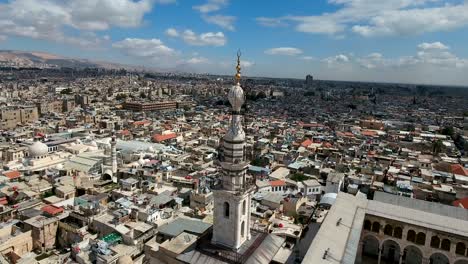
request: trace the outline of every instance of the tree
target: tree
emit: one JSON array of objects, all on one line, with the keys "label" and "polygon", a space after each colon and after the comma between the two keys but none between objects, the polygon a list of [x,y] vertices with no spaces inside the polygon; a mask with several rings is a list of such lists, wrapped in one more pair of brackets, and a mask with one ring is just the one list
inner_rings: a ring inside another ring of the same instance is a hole
[{"label": "tree", "polygon": [[435,140],[437,141],[433,141],[432,146],[432,150],[434,154],[437,154],[441,152],[443,147],[443,144],[441,140]]},{"label": "tree", "polygon": [[454,134],[454,128],[450,126],[448,126],[444,127],[441,131],[441,133],[444,135],[451,136],[451,138]]},{"label": "tree", "polygon": [[62,94],[67,94],[67,95],[72,93],[72,90],[69,88],[63,90],[59,93]]},{"label": "tree", "polygon": [[119,94],[116,96],[116,100],[123,100],[127,98],[127,95],[125,94]]}]

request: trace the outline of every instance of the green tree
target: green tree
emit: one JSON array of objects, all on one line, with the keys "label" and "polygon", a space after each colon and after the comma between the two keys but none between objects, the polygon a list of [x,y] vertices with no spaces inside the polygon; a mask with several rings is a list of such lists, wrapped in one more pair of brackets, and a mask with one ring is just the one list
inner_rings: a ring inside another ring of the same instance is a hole
[{"label": "green tree", "polygon": [[433,154],[437,154],[441,152],[443,147],[443,144],[441,140],[435,140],[437,141],[433,141],[432,146],[432,148]]}]

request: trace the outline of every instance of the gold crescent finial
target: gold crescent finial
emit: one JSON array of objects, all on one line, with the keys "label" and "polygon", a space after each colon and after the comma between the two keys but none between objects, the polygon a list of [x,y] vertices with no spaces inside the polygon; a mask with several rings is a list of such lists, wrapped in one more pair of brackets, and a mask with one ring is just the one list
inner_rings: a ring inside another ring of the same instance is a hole
[{"label": "gold crescent finial", "polygon": [[238,50],[237,55],[237,61],[236,72],[237,70],[235,77],[237,85],[239,82],[240,84],[241,74],[241,69],[240,62],[241,52],[242,51]]}]

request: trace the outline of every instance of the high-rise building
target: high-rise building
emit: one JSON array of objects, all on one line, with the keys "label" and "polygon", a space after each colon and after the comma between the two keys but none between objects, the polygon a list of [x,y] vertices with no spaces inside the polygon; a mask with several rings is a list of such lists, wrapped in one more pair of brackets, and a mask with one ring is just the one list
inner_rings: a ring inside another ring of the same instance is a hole
[{"label": "high-rise building", "polygon": [[305,84],[307,88],[311,88],[313,84],[313,76],[311,75],[307,75],[306,77]]},{"label": "high-rise building", "polygon": [[235,250],[239,249],[246,240],[250,239],[250,222],[252,189],[246,177],[246,171],[248,167],[248,163],[245,157],[245,133],[243,129],[242,122],[241,108],[244,103],[244,93],[240,83],[240,60],[238,55],[238,60],[236,78],[236,83],[229,91],[228,98],[232,108],[231,122],[227,132],[223,140],[223,156],[221,164],[223,170],[222,181],[222,188],[219,190],[214,190],[214,208],[213,231],[212,243],[224,246]]}]

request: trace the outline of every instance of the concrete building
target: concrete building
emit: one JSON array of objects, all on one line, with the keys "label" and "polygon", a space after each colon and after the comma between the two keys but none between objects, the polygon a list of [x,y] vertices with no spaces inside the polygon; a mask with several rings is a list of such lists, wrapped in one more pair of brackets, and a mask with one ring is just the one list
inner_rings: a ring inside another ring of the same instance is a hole
[{"label": "concrete building", "polygon": [[0,129],[4,129],[4,130],[17,128],[16,127],[19,125],[29,124],[34,122],[38,120],[38,114],[37,107],[33,106],[8,106],[0,109]]},{"label": "concrete building", "polygon": [[302,263],[364,263],[447,264],[468,264],[468,211],[465,209],[438,204],[385,193],[377,191],[373,201],[343,193],[340,193],[312,243]]}]

